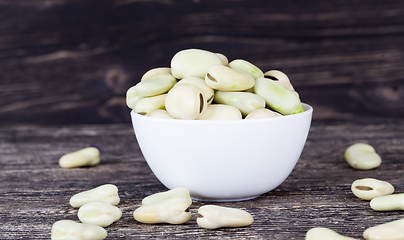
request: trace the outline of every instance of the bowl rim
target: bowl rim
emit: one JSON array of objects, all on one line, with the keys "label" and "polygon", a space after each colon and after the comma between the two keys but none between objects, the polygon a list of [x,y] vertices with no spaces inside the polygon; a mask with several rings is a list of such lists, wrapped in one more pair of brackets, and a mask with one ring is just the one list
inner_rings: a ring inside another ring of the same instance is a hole
[{"label": "bowl rim", "polygon": [[151,117],[144,115],[138,114],[132,109],[130,113],[133,119],[134,118],[147,119],[148,121],[163,122],[167,123],[174,122],[178,123],[179,122],[186,124],[199,124],[197,125],[206,124],[229,123],[233,123],[237,122],[244,123],[244,124],[248,122],[254,123],[254,122],[277,121],[281,121],[286,118],[288,119],[291,118],[297,118],[309,115],[311,116],[313,112],[313,107],[310,105],[302,102],[303,109],[306,109],[302,112],[297,114],[285,115],[281,117],[260,118],[254,119],[242,119],[220,120],[200,120],[178,119],[173,119],[165,118]]}]

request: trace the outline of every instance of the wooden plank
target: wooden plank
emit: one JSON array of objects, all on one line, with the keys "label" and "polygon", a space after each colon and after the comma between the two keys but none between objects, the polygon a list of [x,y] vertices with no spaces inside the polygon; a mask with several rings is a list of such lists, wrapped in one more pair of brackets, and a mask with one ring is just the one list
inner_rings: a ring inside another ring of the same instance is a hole
[{"label": "wooden plank", "polygon": [[[118,185],[121,202],[118,206],[124,214],[120,220],[107,228],[109,239],[125,238],[146,239],[154,238],[163,239],[202,238],[219,239],[268,239],[302,239],[310,228],[319,226],[331,228],[347,236],[360,238],[365,229],[374,225],[402,218],[402,211],[384,212],[376,212],[371,209],[368,202],[357,198],[350,192],[350,184],[358,178],[372,177],[388,181],[393,184],[397,194],[404,191],[403,181],[404,171],[401,159],[404,153],[404,121],[397,119],[385,119],[368,121],[314,121],[303,153],[291,175],[276,189],[253,200],[229,203],[216,203],[220,205],[245,209],[252,214],[255,220],[251,226],[244,228],[234,228],[215,230],[206,230],[198,227],[195,221],[197,209],[208,202],[195,201],[191,207],[192,219],[184,225],[150,225],[138,223],[132,216],[134,210],[140,206],[141,199],[146,196],[166,189],[155,177],[143,159],[130,125],[98,125],[26,126],[0,127],[0,218],[2,222],[0,229],[0,239],[38,239],[49,238],[52,224],[59,219],[77,220],[77,210],[69,206],[69,198],[75,193],[92,188],[105,183],[112,183]],[[350,168],[344,159],[344,151],[351,143],[364,142],[371,144],[381,156],[384,161],[376,170],[360,171]],[[96,145],[102,150],[102,163],[96,167],[72,169],[61,169],[58,165],[58,159],[64,154],[90,145]]]},{"label": "wooden plank", "polygon": [[303,4],[298,2],[238,1],[165,1],[101,0],[51,1],[36,0],[32,1],[7,1],[0,4],[2,20],[0,31],[0,123],[10,125],[18,123],[51,124],[123,123],[129,121],[125,104],[125,91],[138,82],[143,73],[153,67],[168,66],[171,58],[177,51],[187,48],[201,48],[226,54],[229,59],[242,58],[250,61],[264,70],[279,69],[287,73],[303,99],[308,103],[323,109],[324,114],[313,116],[317,119],[350,119],[359,117],[363,114],[374,116],[403,116],[404,89],[402,76],[404,31],[404,4],[400,1],[359,1],[355,2],[343,0],[323,2],[307,1]]}]

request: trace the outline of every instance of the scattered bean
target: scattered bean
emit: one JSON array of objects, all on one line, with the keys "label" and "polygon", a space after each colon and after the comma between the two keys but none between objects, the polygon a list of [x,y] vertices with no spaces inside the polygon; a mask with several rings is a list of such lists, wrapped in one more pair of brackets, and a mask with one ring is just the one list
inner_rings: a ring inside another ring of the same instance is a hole
[{"label": "scattered bean", "polygon": [[301,103],[299,97],[293,92],[287,89],[281,84],[279,82],[275,81],[265,78],[258,78],[254,87],[254,92],[258,95],[264,98],[267,104],[271,109],[276,111],[284,115],[289,115],[294,113],[301,107]]},{"label": "scattered bean", "polygon": [[87,166],[94,166],[100,163],[100,150],[94,147],[89,147],[74,152],[63,155],[60,159],[59,162],[60,167],[65,168],[73,168]]},{"label": "scattered bean", "polygon": [[378,211],[387,211],[404,210],[404,193],[400,193],[402,194],[395,194],[377,197],[373,198],[370,202],[370,205],[373,210]]},{"label": "scattered bean", "polygon": [[105,184],[95,188],[75,194],[71,197],[70,201],[70,205],[74,207],[80,207],[85,204],[90,202],[99,201],[105,202],[110,204],[115,205],[119,204],[120,200],[120,199],[118,195],[118,189],[115,185],[111,184]]},{"label": "scattered bean", "polygon": [[399,219],[401,220],[397,220],[371,227],[365,230],[363,234],[363,237],[368,240],[403,240],[404,238],[404,219]]},{"label": "scattered bean", "polygon": [[233,106],[239,109],[243,116],[247,115],[251,112],[258,109],[262,109],[265,108],[266,104],[265,100],[260,96],[252,93],[244,92],[229,92],[217,91],[214,96],[215,102],[220,104],[224,104],[228,105]]},{"label": "scattered bean", "polygon": [[174,77],[181,79],[187,77],[193,76],[203,78],[205,77],[207,70],[211,65],[222,64],[221,58],[216,54],[208,51],[197,49],[187,49],[178,52],[174,55],[171,61],[171,71]]},{"label": "scattered bean", "polygon": [[159,109],[164,109],[165,107],[165,101],[167,94],[161,94],[161,95],[150,97],[144,98],[138,101],[136,105],[135,106],[134,111],[139,114],[148,116],[152,112]]},{"label": "scattered bean", "polygon": [[264,77],[264,73],[257,67],[253,64],[247,61],[241,59],[237,59],[232,61],[227,65],[233,70],[245,72],[250,75],[255,79]]},{"label": "scattered bean", "polygon": [[78,217],[81,222],[89,224],[97,225],[102,227],[106,227],[117,221],[121,218],[122,214],[121,210],[117,207],[105,202],[89,202],[80,207],[78,211]]},{"label": "scattered bean", "polygon": [[255,82],[254,78],[250,75],[244,72],[239,72],[230,68],[226,66],[220,65],[212,65],[207,69],[207,73],[205,77],[206,84],[210,87],[217,90],[224,91],[243,91],[253,87]]},{"label": "scattered bean", "polygon": [[247,212],[243,210],[234,208],[224,207],[212,205],[206,205],[199,208],[198,211],[197,224],[201,227],[208,229],[214,229],[228,227],[242,227],[246,226],[251,225],[253,221],[253,217]]},{"label": "scattered bean", "polygon": [[144,98],[144,97],[138,94],[135,89],[135,86],[134,86],[130,88],[129,88],[126,95],[126,103],[129,108],[134,109],[135,106],[138,101]]},{"label": "scattered bean", "polygon": [[135,85],[135,89],[138,94],[145,97],[149,97],[154,96],[168,92],[177,82],[176,78],[175,78],[170,74],[159,74],[154,76],[153,76],[144,80],[140,82]]},{"label": "scattered bean", "polygon": [[377,167],[381,164],[381,160],[380,156],[376,153],[374,148],[371,145],[363,143],[357,143],[350,146],[346,149],[345,156],[346,160],[350,166],[356,169],[367,170],[372,169]]},{"label": "scattered bean", "polygon": [[169,198],[165,200],[159,201],[153,204],[143,205],[135,210],[133,214],[134,218],[138,221],[144,223],[152,224],[159,223],[182,224],[190,220],[191,214],[188,210],[188,208],[191,204],[189,200],[185,198],[181,197],[179,198]]},{"label": "scattered bean", "polygon": [[274,111],[268,110],[270,109],[263,108],[261,109],[257,109],[249,113],[245,118],[246,119],[256,119],[263,118],[278,117],[282,117],[283,115]]},{"label": "scattered bean", "polygon": [[54,240],[101,240],[107,238],[107,231],[103,228],[99,226],[88,224],[78,223],[74,221],[70,220],[59,220],[52,225],[51,234],[51,239]]},{"label": "scattered bean", "polygon": [[207,102],[209,104],[213,101],[214,95],[214,90],[207,85],[204,79],[197,77],[188,77],[179,81],[176,85],[183,84],[185,83],[194,85],[200,89],[204,95]]},{"label": "scattered bean", "polygon": [[165,101],[165,105],[166,109],[171,116],[178,119],[195,119],[199,117],[205,110],[207,106],[207,102],[204,95],[200,89],[194,85],[185,83],[183,84],[177,85],[168,92],[167,97]]},{"label": "scattered bean", "polygon": [[142,76],[141,81],[145,80],[156,75],[161,74],[171,74],[171,68],[167,67],[158,67],[160,68],[155,68],[148,71]]},{"label": "scattered bean", "polygon": [[163,192],[156,193],[146,197],[142,200],[142,205],[148,205],[152,204],[171,198],[184,198],[189,200],[191,205],[192,201],[192,199],[191,199],[189,190],[185,188],[179,187],[178,188],[174,188],[170,190]]},{"label": "scattered bean", "polygon": [[198,118],[196,119],[201,120],[233,120],[242,119],[242,115],[240,111],[240,110],[235,107],[230,105],[218,104],[212,104],[207,107],[207,108],[202,115]]},{"label": "scattered bean", "polygon": [[155,111],[151,112],[149,116],[152,117],[163,118],[170,119],[174,119],[167,111],[162,109],[157,109],[159,110],[153,110]]},{"label": "scattered bean", "polygon": [[364,179],[359,179],[354,181],[351,186],[351,191],[352,189],[353,194],[359,198],[366,200],[372,200],[373,198],[391,194],[394,192],[394,188],[390,183],[376,179],[372,178],[366,178]]},{"label": "scattered bean", "polygon": [[348,237],[341,235],[334,231],[330,229],[321,227],[317,227],[309,230],[306,234],[305,240],[355,240],[355,238]]}]

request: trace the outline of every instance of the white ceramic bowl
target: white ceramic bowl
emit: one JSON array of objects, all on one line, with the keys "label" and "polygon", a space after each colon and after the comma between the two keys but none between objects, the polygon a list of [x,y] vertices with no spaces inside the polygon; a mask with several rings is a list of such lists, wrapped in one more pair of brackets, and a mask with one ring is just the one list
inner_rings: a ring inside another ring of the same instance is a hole
[{"label": "white ceramic bowl", "polygon": [[302,104],[305,111],[298,114],[274,118],[242,120],[187,120],[155,118],[141,115],[131,112],[132,121],[136,137],[144,157],[154,174],[167,188],[184,187],[190,190],[192,198],[199,200],[212,201],[240,201],[254,198],[279,186],[289,175],[298,161],[306,141],[310,127],[313,109],[308,104]]}]

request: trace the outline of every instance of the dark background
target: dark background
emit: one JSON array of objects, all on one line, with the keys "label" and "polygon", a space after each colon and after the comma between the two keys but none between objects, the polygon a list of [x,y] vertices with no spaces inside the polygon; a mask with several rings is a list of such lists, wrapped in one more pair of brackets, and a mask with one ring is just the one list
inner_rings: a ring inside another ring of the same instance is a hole
[{"label": "dark background", "polygon": [[241,58],[252,62],[264,71],[278,69],[288,74],[302,101],[314,107],[314,120],[336,119],[343,120],[390,117],[399,118],[404,116],[404,1],[361,1],[347,0],[325,1],[258,1],[236,0],[221,1],[127,0],[11,0],[0,2],[0,125],[33,124],[78,124],[129,123],[129,110],[125,103],[126,90],[137,83],[146,71],[155,67],[168,66],[173,55],[180,50],[188,48],[199,48],[225,54],[230,60]]}]

